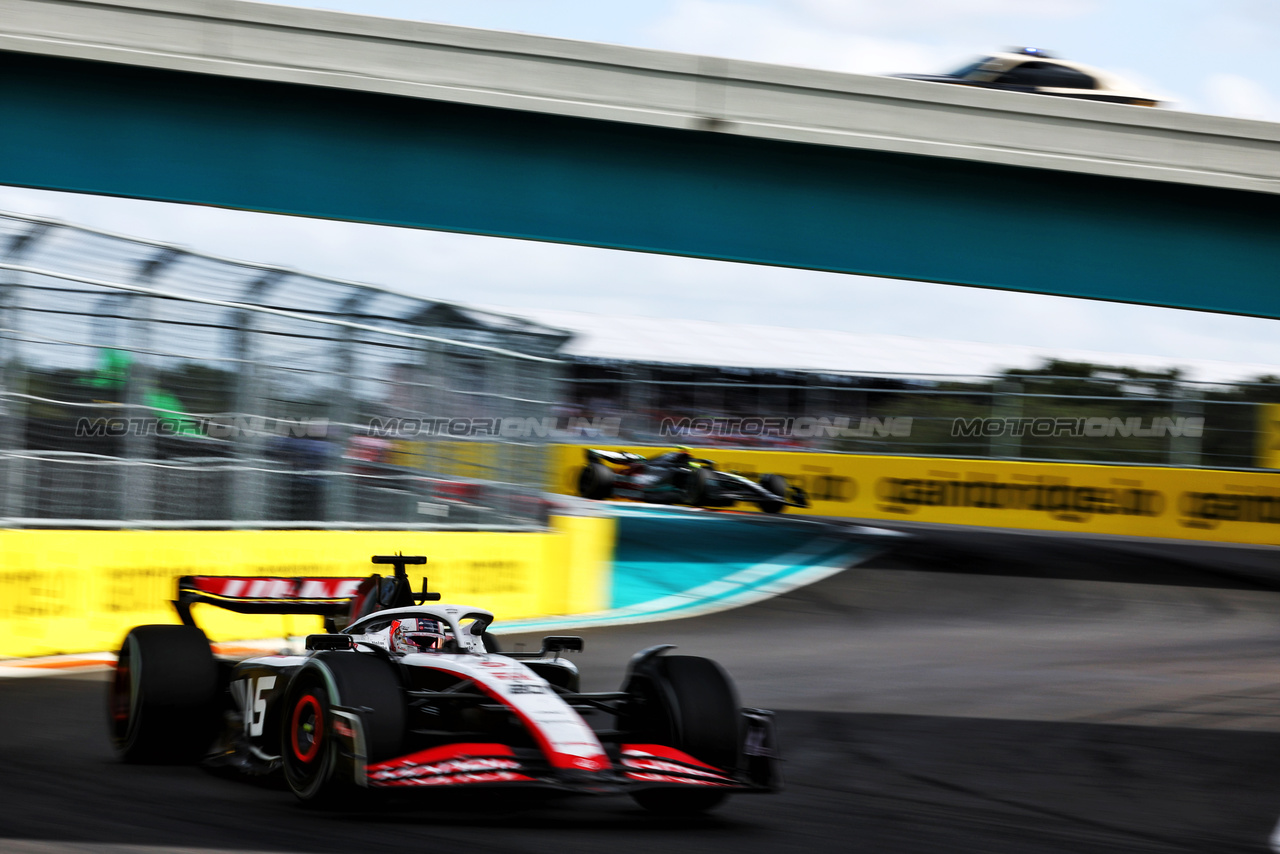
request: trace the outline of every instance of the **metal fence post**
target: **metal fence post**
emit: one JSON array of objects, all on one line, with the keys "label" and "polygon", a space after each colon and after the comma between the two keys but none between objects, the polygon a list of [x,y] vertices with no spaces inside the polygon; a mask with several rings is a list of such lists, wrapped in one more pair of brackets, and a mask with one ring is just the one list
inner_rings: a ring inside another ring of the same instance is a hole
[{"label": "metal fence post", "polygon": [[1180,385],[1175,390],[1177,397],[1173,405],[1173,414],[1176,425],[1180,424],[1182,428],[1171,434],[1169,446],[1169,464],[1176,466],[1196,466],[1200,464],[1201,456],[1201,430],[1187,431],[1186,426],[1186,419],[1199,418],[1203,422],[1204,412],[1204,404],[1201,389]]},{"label": "metal fence post", "polygon": [[[441,360],[437,346],[433,341],[420,341],[420,360],[422,379],[420,405],[425,425],[441,417],[443,412],[442,391],[439,386],[438,365]],[[429,427],[424,427],[415,445],[416,455],[414,467],[425,473],[436,474],[434,455],[436,440],[435,431]]]},{"label": "metal fence post", "polygon": [[147,351],[150,347],[150,297],[135,295],[126,300],[126,326],[131,357],[125,382],[124,403],[129,426],[125,438],[125,465],[123,470],[122,515],[124,520],[143,521],[151,519],[154,514],[155,470],[148,464],[155,459],[155,436],[147,402],[154,384]]},{"label": "metal fence post", "polygon": [[15,518],[23,515],[24,492],[22,488],[23,472],[21,453],[25,446],[24,435],[25,407],[18,396],[20,367],[15,339],[17,318],[13,305],[17,298],[16,283],[7,277],[0,285],[0,452],[3,456],[3,488],[0,492],[0,518]]},{"label": "metal fence post", "polygon": [[647,366],[637,364],[630,366],[629,371],[632,376],[628,384],[627,399],[627,407],[630,411],[638,428],[633,428],[633,432],[654,433],[652,426],[649,422],[648,408],[651,400],[650,371]]},{"label": "metal fence post", "polygon": [[[238,466],[233,473],[230,517],[240,521],[266,519],[267,465],[264,435],[255,428],[260,417],[264,426],[266,412],[262,397],[260,369],[255,355],[256,327],[256,313],[245,310],[231,312],[233,328],[232,349],[237,371],[230,424],[227,430]],[[270,271],[250,282],[241,295],[241,302],[252,304],[264,301],[272,288],[286,276],[280,271]]]},{"label": "metal fence post", "polygon": [[[0,284],[0,453],[4,454],[2,489],[0,493],[0,518],[15,518],[25,515],[25,488],[26,461],[21,457],[26,447],[26,427],[27,405],[19,396],[27,386],[27,376],[22,365],[17,337],[19,320],[19,276],[15,273],[4,277]],[[35,222],[25,231],[12,237],[3,255],[11,262],[17,262],[39,242],[50,229],[49,223]]]},{"label": "metal fence post", "polygon": [[[538,372],[538,381],[534,385],[538,398],[547,401],[541,408],[546,415],[553,418],[558,427],[558,418],[555,409],[555,401],[566,399],[562,391],[566,387],[565,376],[559,365],[542,363],[536,368]],[[549,483],[551,473],[549,456],[551,443],[546,442],[536,455],[538,465],[535,472],[536,480],[534,484],[537,489],[545,489]],[[597,413],[585,413],[600,423],[598,419],[604,417]],[[597,437],[592,440],[598,443],[604,437]]]},{"label": "metal fence post", "polygon": [[[156,470],[153,466],[157,458],[156,448],[157,418],[164,415],[154,411],[150,402],[156,386],[152,362],[153,336],[153,296],[133,293],[124,299],[125,350],[131,354],[124,389],[125,412],[129,420],[125,440],[126,463],[123,474],[122,515],[125,520],[148,521],[156,518]],[[141,264],[133,280],[140,285],[150,285],[164,269],[180,256],[180,251],[165,247]]]},{"label": "metal fence post", "polygon": [[[328,453],[327,466],[331,471],[324,479],[323,504],[324,522],[353,521],[355,493],[352,480],[353,474],[346,463],[345,456],[352,434],[351,423],[355,417],[353,364],[356,358],[356,330],[348,325],[339,328],[332,351],[337,381],[334,395],[330,403],[327,435]],[[339,310],[339,317],[347,318],[356,313],[365,299],[365,294],[357,293],[345,299]]]},{"label": "metal fence post", "polygon": [[1022,384],[1011,380],[1000,380],[993,385],[993,397],[991,413],[993,419],[1005,419],[1006,428],[990,437],[990,454],[993,458],[1014,459],[1020,455],[1021,445],[1020,437],[1007,427],[1010,423],[1009,419],[1017,419],[1021,417],[1023,409]]}]

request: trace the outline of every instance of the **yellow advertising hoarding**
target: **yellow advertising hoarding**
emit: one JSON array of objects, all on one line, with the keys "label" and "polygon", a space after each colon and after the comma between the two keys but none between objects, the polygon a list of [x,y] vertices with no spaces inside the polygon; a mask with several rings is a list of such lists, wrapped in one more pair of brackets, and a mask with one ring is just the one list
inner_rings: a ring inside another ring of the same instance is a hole
[{"label": "yellow advertising hoarding", "polygon": [[[826,453],[701,449],[696,453],[713,461],[719,469],[751,476],[776,472],[807,491],[812,504],[808,509],[786,508],[792,514],[1143,536],[1260,544],[1280,544],[1280,473],[910,457],[892,457]],[[584,446],[560,445],[553,452],[551,492],[573,493],[584,458]],[[649,447],[607,446],[611,449],[654,455],[664,449]]]},{"label": "yellow advertising hoarding", "polygon": [[[426,567],[409,567],[415,589],[420,589],[422,576],[448,600],[492,610],[499,620],[593,611],[607,607],[614,527],[611,519],[556,517],[551,532],[514,533],[415,531],[88,531],[0,530],[0,656],[29,656],[114,649],[130,626],[178,622],[172,605],[178,578],[184,575],[361,576],[389,570],[369,563],[371,555],[398,552],[427,555]],[[192,613],[211,638],[219,641],[305,634],[322,630],[320,617],[242,615],[199,604]]]},{"label": "yellow advertising hoarding", "polygon": [[1259,404],[1258,409],[1257,452],[1258,464],[1260,468],[1269,469],[1280,469],[1280,404]]}]

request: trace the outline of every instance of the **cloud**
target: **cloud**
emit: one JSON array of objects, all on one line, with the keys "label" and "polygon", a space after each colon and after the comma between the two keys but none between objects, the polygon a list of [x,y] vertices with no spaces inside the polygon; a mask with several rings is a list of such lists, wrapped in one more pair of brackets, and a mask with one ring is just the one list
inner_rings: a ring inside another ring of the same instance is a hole
[{"label": "cloud", "polygon": [[1036,3],[1013,0],[976,0],[962,4],[946,0],[770,0],[762,3],[739,0],[675,0],[668,14],[650,27],[648,33],[653,47],[846,72],[870,74],[939,71],[967,60],[984,47],[1000,47],[1009,32],[1019,31],[1018,22],[1057,20],[1079,17],[1094,9],[1093,0],[1042,0]]},{"label": "cloud", "polygon": [[1280,29],[1280,5],[1271,0],[1232,0],[1216,6],[1201,28],[1201,37],[1208,45],[1221,51],[1239,54],[1245,51],[1261,50],[1264,56],[1271,60],[1270,52],[1274,50],[1275,37]]},{"label": "cloud", "polygon": [[855,73],[881,73],[930,67],[938,61],[932,48],[914,41],[864,36],[820,26],[797,10],[713,0],[679,0],[669,15],[651,27],[649,33],[656,46],[666,49],[757,61]]},{"label": "cloud", "polygon": [[961,3],[950,0],[897,0],[893,3],[882,0],[780,0],[775,5],[783,9],[805,14],[824,25],[866,32],[881,32],[903,30],[918,34],[943,31],[959,23],[983,19],[1035,18],[1066,19],[1088,13],[1095,6],[1091,0],[971,0]]},{"label": "cloud", "polygon": [[1280,99],[1273,95],[1260,83],[1250,78],[1231,73],[1217,73],[1209,76],[1203,86],[1208,112],[1240,118],[1280,121]]}]

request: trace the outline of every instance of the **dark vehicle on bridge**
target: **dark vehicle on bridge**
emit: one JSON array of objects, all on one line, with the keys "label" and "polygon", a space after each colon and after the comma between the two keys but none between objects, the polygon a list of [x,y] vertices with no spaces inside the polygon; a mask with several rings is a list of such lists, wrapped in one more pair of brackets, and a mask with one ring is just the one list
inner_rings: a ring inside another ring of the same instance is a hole
[{"label": "dark vehicle on bridge", "polygon": [[1159,101],[1110,73],[1078,63],[1059,59],[1039,48],[1014,48],[1009,51],[982,57],[953,72],[941,74],[894,74],[897,78],[1057,96],[1077,99],[1144,106],[1157,106]]},{"label": "dark vehicle on bridge", "polygon": [[655,503],[711,507],[729,507],[739,502],[754,502],[764,513],[780,513],[785,506],[809,507],[808,495],[800,487],[789,487],[784,477],[777,474],[764,474],[756,481],[742,475],[717,470],[711,460],[694,458],[687,449],[681,448],[649,458],[634,453],[593,449],[586,450],[586,464],[580,472],[578,480],[578,494],[590,499],[625,498]]},{"label": "dark vehicle on bridge", "polygon": [[[779,780],[772,712],[741,708],[733,682],[710,658],[666,654],[671,644],[649,647],[631,658],[619,692],[583,693],[576,666],[560,653],[584,648],[580,637],[546,637],[540,651],[501,653],[488,629],[495,616],[483,608],[439,603],[439,593],[413,593],[404,565],[425,563],[425,557],[374,556],[374,563],[395,565],[394,576],[289,578],[195,576],[179,579],[176,607],[183,625],[136,626],[124,639],[108,698],[111,739],[122,760],[137,763],[199,762],[253,776],[281,774],[294,795],[312,805],[346,808],[380,792],[530,790],[597,795],[626,794],[651,812],[690,813],[713,808],[731,794],[776,791]],[[327,633],[308,636],[305,653],[264,655],[233,662],[218,658],[190,613],[197,602],[249,614],[324,615]]]}]

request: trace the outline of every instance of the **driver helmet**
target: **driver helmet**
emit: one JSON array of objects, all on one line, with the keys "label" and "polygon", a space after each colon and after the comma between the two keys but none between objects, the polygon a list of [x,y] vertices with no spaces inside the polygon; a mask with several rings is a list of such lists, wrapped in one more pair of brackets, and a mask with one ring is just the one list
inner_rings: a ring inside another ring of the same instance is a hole
[{"label": "driver helmet", "polygon": [[404,654],[442,650],[447,636],[443,623],[437,619],[424,617],[410,617],[393,620],[390,629],[391,648],[395,653]]}]

